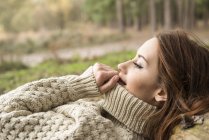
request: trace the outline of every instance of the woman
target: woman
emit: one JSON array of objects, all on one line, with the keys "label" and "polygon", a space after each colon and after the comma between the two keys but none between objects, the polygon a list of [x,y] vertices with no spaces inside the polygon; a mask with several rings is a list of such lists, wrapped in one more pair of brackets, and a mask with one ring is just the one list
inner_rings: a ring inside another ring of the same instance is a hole
[{"label": "woman", "polygon": [[[209,111],[209,51],[194,41],[183,31],[173,31],[169,32],[163,32],[147,41],[138,49],[135,57],[128,61],[118,65],[118,72],[108,66],[101,64],[97,64],[87,69],[84,73],[79,76],[71,75],[60,77],[55,77],[32,82],[24,85],[4,95],[0,96],[0,139],[121,139],[146,139],[167,140],[172,134],[172,129],[183,120],[185,123],[184,127],[190,127],[194,125],[193,115],[202,115]],[[105,98],[97,103],[87,101],[80,98],[100,96],[104,92]],[[192,120],[188,126],[187,120]],[[186,120],[183,118],[190,118]]]},{"label": "woman", "polygon": [[[159,82],[162,88],[162,92],[166,95],[167,99],[166,101],[159,110],[153,117],[152,115],[152,121],[150,121],[149,128],[154,128],[152,132],[148,131],[148,135],[153,136],[152,139],[168,139],[171,134],[174,127],[181,122],[183,122],[183,128],[192,127],[195,122],[195,115],[201,115],[209,112],[209,52],[205,45],[196,39],[195,43],[194,37],[190,36],[184,32],[180,31],[174,31],[176,32],[161,33],[156,36],[159,42],[159,63],[158,67],[159,71]],[[154,135],[150,135],[154,132]]]}]

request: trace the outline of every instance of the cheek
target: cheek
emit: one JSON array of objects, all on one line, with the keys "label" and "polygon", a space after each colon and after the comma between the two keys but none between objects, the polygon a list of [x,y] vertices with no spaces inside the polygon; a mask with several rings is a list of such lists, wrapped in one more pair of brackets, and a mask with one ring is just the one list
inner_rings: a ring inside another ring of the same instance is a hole
[{"label": "cheek", "polygon": [[146,78],[141,74],[136,74],[138,73],[134,72],[130,74],[129,73],[127,81],[129,86],[135,88],[136,89],[140,89],[146,86],[147,85],[146,81],[147,82]]},{"label": "cheek", "polygon": [[147,101],[145,100],[149,100],[147,98],[153,97],[150,95],[152,95],[153,89],[153,85],[149,80],[148,82],[147,77],[143,76],[130,75],[128,80],[127,83],[128,81],[127,87],[126,87],[130,93],[131,93],[135,96],[141,99]]},{"label": "cheek", "polygon": [[128,90],[135,94],[138,94],[136,93],[140,92],[141,89],[145,86],[141,81],[141,80],[138,76],[134,75],[129,75],[128,79],[127,80],[127,86]]}]

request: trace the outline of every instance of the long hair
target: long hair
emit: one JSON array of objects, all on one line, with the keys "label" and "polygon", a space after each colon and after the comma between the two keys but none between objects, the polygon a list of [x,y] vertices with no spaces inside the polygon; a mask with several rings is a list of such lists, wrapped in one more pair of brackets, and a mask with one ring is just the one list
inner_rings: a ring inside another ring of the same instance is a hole
[{"label": "long hair", "polygon": [[158,40],[160,48],[159,49],[159,64],[158,68],[159,72],[159,80],[163,90],[167,95],[167,100],[155,115],[151,119],[148,125],[147,134],[151,140],[168,140],[172,133],[173,128],[180,123],[182,114],[190,117],[194,115],[200,115],[205,113],[209,111],[209,51],[205,44],[196,39],[198,38],[191,35],[181,30],[173,30],[175,31],[162,32],[156,35]]}]

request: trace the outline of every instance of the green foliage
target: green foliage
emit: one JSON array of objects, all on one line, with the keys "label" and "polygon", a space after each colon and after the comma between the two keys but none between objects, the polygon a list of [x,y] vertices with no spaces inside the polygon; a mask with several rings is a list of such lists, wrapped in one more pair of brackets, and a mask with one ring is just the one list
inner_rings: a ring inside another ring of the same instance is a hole
[{"label": "green foliage", "polygon": [[13,0],[7,0],[5,1],[1,1],[0,6],[0,24],[2,24],[5,30],[10,31],[12,31],[13,30],[14,32],[12,25],[13,27],[12,23],[13,17],[14,19],[15,13],[16,15],[18,11],[19,13],[19,11],[24,5],[26,1],[24,0],[19,1]]},{"label": "green foliage", "polygon": [[195,13],[197,18],[201,19],[204,18],[204,17],[207,11],[208,13],[209,9],[209,1],[207,0],[195,0],[196,4],[196,10],[195,8],[196,12]]},{"label": "green foliage", "polygon": [[3,73],[7,71],[15,71],[23,69],[27,69],[28,67],[25,65],[19,62],[4,62],[0,64],[0,73]]},{"label": "green foliage", "polygon": [[0,94],[2,94],[19,86],[23,84],[31,81],[49,77],[54,76],[61,76],[69,74],[78,74],[82,73],[85,69],[97,62],[103,63],[109,65],[114,68],[116,69],[118,63],[131,59],[134,56],[135,52],[131,51],[122,51],[124,52],[113,53],[106,55],[102,57],[96,58],[93,60],[82,60],[78,58],[74,59],[74,61],[62,63],[60,63],[54,60],[49,60],[33,68],[27,69],[15,70],[8,71],[0,74]]},{"label": "green foliage", "polygon": [[[0,25],[5,31],[10,32],[18,32],[30,30],[49,29],[63,29],[68,27],[72,22],[92,21],[101,25],[116,25],[117,21],[116,14],[117,16],[116,5],[116,0],[68,0],[23,0],[19,1],[15,0],[5,0],[0,2]],[[138,17],[142,18],[145,14],[146,19],[144,20],[150,20],[146,15],[149,15],[149,1],[141,0],[122,0],[124,6],[124,10],[125,18],[126,22],[132,22]],[[209,7],[209,0],[194,0],[195,4],[195,18],[200,20],[204,18],[207,14]],[[156,11],[157,19],[161,21],[158,22],[163,22],[163,4],[165,0],[156,0]],[[172,7],[171,7],[173,15],[176,15],[178,8],[176,4],[178,0],[172,0],[171,3]],[[184,4],[187,1],[182,0]]]},{"label": "green foliage", "polygon": [[115,0],[105,0],[101,1],[95,0],[86,0],[84,6],[84,8],[90,20],[91,20],[102,25],[106,24],[114,19],[115,19],[115,6],[116,8],[115,4]]}]

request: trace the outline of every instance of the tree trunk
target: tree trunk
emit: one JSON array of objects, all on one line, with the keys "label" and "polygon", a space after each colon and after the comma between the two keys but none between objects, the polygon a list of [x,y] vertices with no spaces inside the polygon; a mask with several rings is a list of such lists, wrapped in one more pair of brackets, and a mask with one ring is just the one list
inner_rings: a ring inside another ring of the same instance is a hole
[{"label": "tree trunk", "polygon": [[181,27],[183,26],[183,15],[182,17],[183,13],[183,2],[184,1],[180,0],[175,1],[177,2],[177,6],[178,10],[177,9],[178,13],[177,17],[178,19],[178,26]]},{"label": "tree trunk", "polygon": [[189,11],[189,0],[185,0],[184,7],[184,12],[183,13],[184,15],[183,20],[184,18],[183,27],[187,29],[188,29],[189,17],[188,18],[189,14],[188,15]]},{"label": "tree trunk", "polygon": [[184,10],[185,8],[184,15],[184,28],[189,29],[191,29],[193,27],[194,23],[194,11],[195,5],[194,0],[186,0],[185,2],[185,6]]},{"label": "tree trunk", "polygon": [[125,31],[125,25],[124,21],[125,21],[124,17],[124,13],[123,0],[116,0],[116,13],[117,17],[118,25],[120,31],[123,32]]},{"label": "tree trunk", "polygon": [[62,31],[65,27],[64,15],[63,15],[62,11],[59,11],[58,16],[58,18],[59,22],[58,20],[59,24],[59,29]]},{"label": "tree trunk", "polygon": [[170,8],[171,10],[170,4],[170,0],[165,0],[164,3],[164,27],[166,30],[171,29],[172,25],[171,24],[171,12]]},{"label": "tree trunk", "polygon": [[132,16],[128,14],[130,16],[126,16],[125,20],[126,18],[125,22],[126,20],[125,25],[127,27],[131,27],[133,24],[133,20]]},{"label": "tree trunk", "polygon": [[141,31],[141,20],[140,16],[136,16],[134,19],[134,25],[135,29],[139,31],[140,29]]},{"label": "tree trunk", "polygon": [[204,27],[207,28],[208,26],[209,11],[208,8],[205,6],[204,19]]},{"label": "tree trunk", "polygon": [[156,21],[156,12],[155,7],[156,9],[155,4],[155,0],[150,0],[149,3],[150,1],[149,5],[150,9],[150,16],[151,30],[152,34],[154,34],[157,28]]},{"label": "tree trunk", "polygon": [[147,10],[145,13],[141,15],[141,26],[142,28],[147,25],[149,19],[148,18],[149,16]]},{"label": "tree trunk", "polygon": [[194,27],[195,13],[194,15],[195,8],[195,4],[194,0],[189,0],[189,8],[190,6],[189,11],[189,21],[190,19],[189,24],[189,29],[192,29]]}]

